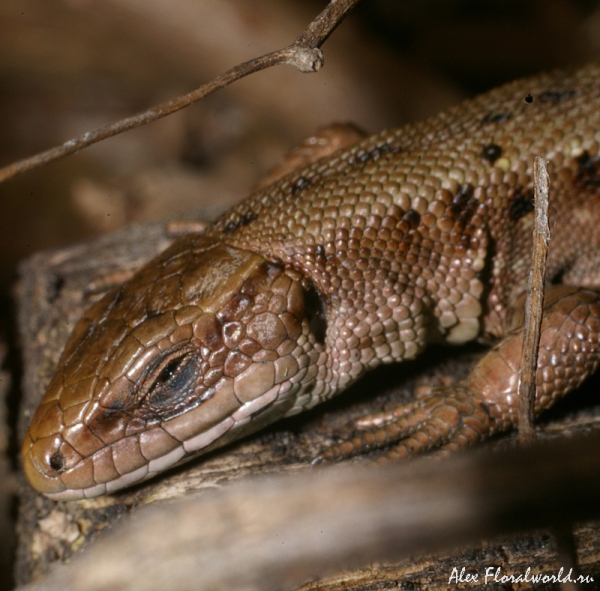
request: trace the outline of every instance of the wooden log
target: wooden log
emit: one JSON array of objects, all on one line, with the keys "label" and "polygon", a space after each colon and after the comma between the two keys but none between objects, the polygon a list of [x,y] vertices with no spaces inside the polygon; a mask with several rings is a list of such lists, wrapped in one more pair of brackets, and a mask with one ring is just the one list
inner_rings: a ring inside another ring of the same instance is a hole
[{"label": "wooden log", "polygon": [[[300,499],[288,516],[291,525],[300,510],[309,518],[313,506],[324,512],[348,501],[342,487],[334,494],[325,483],[319,491],[309,487],[316,476],[308,467],[318,450],[330,444],[349,419],[408,400],[414,392],[464,374],[479,353],[479,349],[434,349],[425,359],[376,371],[342,396],[303,415],[286,420],[261,433],[197,459],[151,481],[114,495],[76,502],[56,503],[36,494],[21,477],[19,483],[20,506],[16,580],[20,585],[42,578],[52,567],[76,558],[83,547],[89,547],[89,553],[72,563],[89,565],[98,544],[99,568],[109,568],[100,556],[110,545],[126,556],[133,547],[166,541],[152,560],[164,564],[166,580],[178,581],[176,588],[200,588],[198,579],[180,579],[182,564],[176,560],[189,533],[169,527],[160,515],[168,514],[172,503],[201,503],[200,515],[210,515],[213,530],[201,530],[206,537],[196,549],[210,547],[225,553],[226,527],[239,527],[222,499],[246,498],[250,519],[253,513],[262,521],[270,518],[259,512],[260,498],[284,498],[290,481],[270,480],[240,488],[239,483],[273,474],[296,473],[293,487],[315,497]],[[22,437],[32,412],[52,374],[65,341],[79,315],[95,299],[85,294],[90,283],[116,272],[134,269],[170,243],[162,224],[135,226],[91,242],[35,256],[22,265],[19,291],[19,323],[24,355],[23,408],[19,432]],[[407,541],[400,552],[381,551],[381,543],[366,551],[354,549],[350,560],[342,560],[335,542],[330,543],[313,569],[299,554],[299,563],[285,563],[294,576],[280,580],[297,584],[323,574],[329,577],[306,585],[302,589],[362,589],[366,585],[412,585],[421,589],[439,589],[448,584],[454,567],[482,575],[486,566],[502,566],[502,575],[523,574],[528,566],[536,573],[558,573],[555,544],[548,532],[490,541],[484,538],[507,533],[482,517],[480,511],[490,499],[480,497],[472,508],[481,528],[467,538],[458,523],[438,537],[445,541],[445,554],[432,555],[426,553],[440,548],[439,544],[421,544],[416,535],[413,552]],[[542,432],[551,438],[600,430],[600,411],[596,406],[563,406],[544,422]],[[600,569],[600,527],[588,525],[577,528],[578,556],[584,575]],[[280,588],[266,574],[263,563],[254,567],[242,561],[250,582],[245,587],[241,578],[231,578],[226,564],[221,564],[224,588],[250,588],[262,579],[266,588]],[[456,486],[453,470],[440,463],[426,462],[440,469],[439,478],[419,482],[410,495],[427,495],[434,489],[442,492]],[[521,509],[522,527],[552,526],[558,524],[540,502],[544,520],[528,521],[529,514]],[[106,531],[135,516],[135,525],[120,526],[129,546],[120,547],[114,535],[103,542]],[[361,473],[363,480],[352,484],[352,490],[359,491],[363,482],[366,503],[378,503],[370,478]],[[516,491],[520,482],[528,482],[527,474],[510,472],[510,466],[500,469]],[[112,588],[122,588],[132,580],[124,569],[110,574]],[[53,578],[35,588],[56,589],[64,566],[60,566]],[[132,556],[131,568],[141,576],[153,572]],[[565,468],[557,462],[545,464],[559,478]],[[514,440],[510,435],[492,447],[501,447]],[[479,462],[469,478],[481,478]],[[591,510],[576,519],[597,517]],[[146,518],[155,525],[148,529],[141,525]],[[199,576],[190,563],[189,577]],[[315,540],[302,538],[298,543],[313,544]],[[463,544],[457,551],[447,550],[454,544]],[[587,389],[597,392],[598,380]],[[144,508],[155,505],[158,514]],[[464,588],[479,588],[474,581]],[[151,580],[141,588],[154,588]],[[335,573],[342,566],[352,570]],[[350,512],[344,519],[358,518]],[[452,517],[452,506],[444,509]],[[411,504],[404,508],[410,516]],[[495,516],[490,504],[490,520]],[[406,555],[417,553],[407,562]]]}]

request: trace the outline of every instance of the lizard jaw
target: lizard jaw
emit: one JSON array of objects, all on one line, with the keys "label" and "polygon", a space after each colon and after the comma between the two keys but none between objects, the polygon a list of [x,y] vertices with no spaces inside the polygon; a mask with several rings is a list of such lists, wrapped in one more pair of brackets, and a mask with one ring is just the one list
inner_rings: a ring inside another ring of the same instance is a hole
[{"label": "lizard jaw", "polygon": [[[192,288],[180,289],[182,299],[161,309],[162,283],[175,276],[171,266],[181,267],[182,255],[170,256],[168,250],[160,256],[165,278],[152,277],[145,285],[146,268],[141,269],[128,283],[96,304],[80,322],[66,348],[66,352],[31,425],[21,450],[26,475],[34,488],[52,498],[62,500],[84,498],[111,492],[145,479],[176,464],[253,431],[278,418],[313,404],[319,398],[310,394],[325,363],[324,347],[311,332],[310,318],[305,317],[305,291],[299,281],[288,276],[282,265],[272,263],[253,253],[210,241],[201,253],[196,242],[188,265],[198,266]],[[157,289],[156,301],[146,301],[135,321],[123,316],[122,308],[130,310],[142,285],[142,290]]]}]

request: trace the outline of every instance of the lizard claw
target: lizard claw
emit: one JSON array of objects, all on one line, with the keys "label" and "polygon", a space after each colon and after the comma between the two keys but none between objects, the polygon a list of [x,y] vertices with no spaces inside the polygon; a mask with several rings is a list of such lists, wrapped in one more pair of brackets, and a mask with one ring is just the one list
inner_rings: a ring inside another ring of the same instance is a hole
[{"label": "lizard claw", "polygon": [[485,406],[469,391],[455,387],[436,390],[407,406],[400,407],[387,413],[379,414],[372,419],[368,417],[359,420],[360,430],[354,432],[353,436],[324,450],[313,460],[312,465],[328,461],[337,461],[380,449],[385,449],[385,453],[376,461],[394,460],[437,449],[449,451],[469,446],[488,437],[493,429],[494,422]]}]

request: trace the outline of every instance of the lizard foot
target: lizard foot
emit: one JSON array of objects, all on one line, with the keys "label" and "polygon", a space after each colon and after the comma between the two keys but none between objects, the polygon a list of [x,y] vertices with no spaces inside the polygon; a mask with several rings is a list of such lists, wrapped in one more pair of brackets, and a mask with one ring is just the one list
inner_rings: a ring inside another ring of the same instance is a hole
[{"label": "lizard foot", "polygon": [[353,436],[322,451],[314,462],[335,461],[355,456],[378,449],[387,449],[378,461],[396,460],[435,449],[447,452],[466,447],[489,437],[493,429],[493,420],[485,406],[469,391],[455,386],[436,390],[412,403],[385,413],[365,417],[357,422],[358,429]]},{"label": "lizard foot", "polygon": [[[391,459],[405,458],[416,453],[439,449],[444,453],[478,442],[500,431],[508,430],[517,424],[518,406],[518,387],[523,338],[522,314],[512,314],[504,338],[483,357],[463,380],[450,387],[438,389],[402,408],[362,419],[358,424],[358,429],[352,437],[320,453],[318,461],[343,459],[376,449],[387,449],[384,458]],[[600,365],[600,295],[593,291],[561,285],[550,286],[546,294],[538,355],[537,390],[535,405],[536,414],[552,406],[555,401],[581,384]]]}]

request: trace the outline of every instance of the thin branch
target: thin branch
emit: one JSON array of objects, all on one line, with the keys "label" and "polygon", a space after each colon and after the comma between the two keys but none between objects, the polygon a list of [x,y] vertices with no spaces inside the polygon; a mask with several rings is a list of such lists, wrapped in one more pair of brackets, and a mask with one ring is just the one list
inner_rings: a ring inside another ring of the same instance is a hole
[{"label": "thin branch", "polygon": [[536,392],[537,361],[542,319],[547,254],[550,237],[548,222],[548,203],[549,181],[546,161],[536,155],[534,162],[534,181],[535,219],[533,235],[532,261],[529,279],[528,291],[525,306],[525,318],[522,356],[521,361],[521,372],[518,389],[519,402],[518,415],[518,423],[519,437],[522,444],[530,443],[535,439],[534,418],[534,411]]},{"label": "thin branch", "polygon": [[291,65],[306,73],[318,71],[324,64],[323,55],[319,48],[344,18],[360,0],[331,0],[327,7],[314,19],[303,33],[291,45],[243,63],[227,71],[208,83],[189,93],[167,101],[143,112],[84,134],[46,151],[8,165],[0,169],[0,182],[82,150],[82,149],[125,131],[139,127],[176,112],[194,103],[208,95],[248,75],[276,65]]}]

